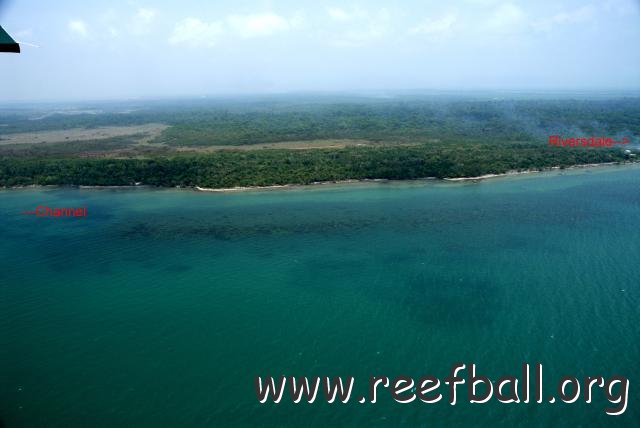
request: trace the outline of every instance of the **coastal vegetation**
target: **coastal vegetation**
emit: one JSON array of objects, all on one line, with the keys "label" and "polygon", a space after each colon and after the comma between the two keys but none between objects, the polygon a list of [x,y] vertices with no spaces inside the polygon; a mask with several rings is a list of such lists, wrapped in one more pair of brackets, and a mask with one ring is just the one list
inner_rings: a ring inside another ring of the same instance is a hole
[{"label": "coastal vegetation", "polygon": [[462,146],[445,142],[436,146],[425,144],[418,146],[349,147],[342,149],[233,151],[222,151],[209,154],[191,154],[154,157],[93,159],[73,158],[0,158],[0,186],[39,185],[132,185],[136,183],[157,186],[191,186],[212,187],[259,186],[289,184],[307,184],[315,182],[354,179],[402,179],[462,177],[496,174],[512,171],[608,162],[622,162],[627,159],[621,150],[608,149],[574,150],[556,147],[541,147],[529,144],[507,144],[499,146],[488,144],[466,144]]},{"label": "coastal vegetation", "polygon": [[25,108],[0,109],[0,186],[43,185],[129,185],[226,187],[295,184],[354,179],[401,179],[463,177],[584,164],[633,161],[638,159],[623,151],[628,147],[551,147],[547,141],[548,135],[629,137],[631,148],[636,147],[640,133],[640,99],[569,100],[525,99],[508,100],[407,97],[389,100],[351,98],[329,99],[276,98],[249,102],[236,100],[156,102],[137,105],[111,103],[75,109]]}]

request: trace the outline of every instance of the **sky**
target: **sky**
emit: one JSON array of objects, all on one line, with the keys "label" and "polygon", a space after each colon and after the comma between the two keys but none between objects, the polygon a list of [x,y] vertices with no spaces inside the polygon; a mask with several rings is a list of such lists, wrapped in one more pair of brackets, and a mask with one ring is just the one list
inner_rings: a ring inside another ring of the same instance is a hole
[{"label": "sky", "polygon": [[589,1],[557,0],[524,1],[482,0],[427,1],[408,0],[382,1],[308,1],[216,0],[147,1],[141,0],[69,1],[0,0],[0,24],[21,44],[22,54],[0,54],[0,101],[128,99],[145,98],[301,92],[335,92],[429,90],[640,90],[640,0],[611,0]]}]

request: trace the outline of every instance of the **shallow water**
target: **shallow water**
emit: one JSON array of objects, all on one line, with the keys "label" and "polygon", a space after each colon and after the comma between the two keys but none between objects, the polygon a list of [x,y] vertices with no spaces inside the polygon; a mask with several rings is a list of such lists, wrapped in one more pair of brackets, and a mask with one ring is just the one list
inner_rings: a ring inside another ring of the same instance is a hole
[{"label": "shallow water", "polygon": [[[638,393],[640,350],[640,167],[594,169],[495,179],[477,183],[385,183],[219,194],[172,190],[29,189],[0,191],[0,417],[7,427],[142,426],[458,426],[500,424],[522,426],[637,425],[640,420]],[[258,404],[253,387],[254,375],[356,375],[355,390],[364,394],[369,375],[445,375],[456,361],[477,363],[479,372],[491,378],[512,374],[519,377],[522,362],[542,362],[549,393],[561,375],[620,374],[631,379],[628,410],[618,417],[604,415],[608,403],[600,390],[592,403],[555,404],[465,404],[464,394],[456,406],[420,403],[398,404],[382,391],[376,404],[290,404]],[[40,218],[19,214],[38,205],[88,207],[88,218]]]}]

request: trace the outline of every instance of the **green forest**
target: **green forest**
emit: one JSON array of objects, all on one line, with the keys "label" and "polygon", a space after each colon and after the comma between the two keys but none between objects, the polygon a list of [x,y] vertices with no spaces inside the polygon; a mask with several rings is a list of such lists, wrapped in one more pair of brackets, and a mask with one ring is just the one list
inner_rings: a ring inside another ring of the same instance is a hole
[{"label": "green forest", "polygon": [[[636,161],[637,157],[623,150],[638,151],[640,128],[640,98],[598,99],[521,99],[509,100],[407,97],[388,100],[352,98],[298,98],[276,97],[257,100],[161,101],[138,104],[109,103],[83,106],[83,110],[62,110],[49,106],[0,108],[0,186],[43,185],[127,185],[228,187],[296,184],[353,179],[402,179],[462,177],[595,163]],[[35,144],[1,144],[9,134],[110,126],[125,126],[160,122],[170,126],[146,145],[136,144],[136,135],[88,141],[70,141]],[[358,147],[271,149],[209,151],[217,146],[242,146],[293,141],[301,142],[324,139],[356,139],[372,142]],[[547,142],[548,135],[571,137],[593,136],[628,137],[632,143],[623,146],[589,148],[577,147],[550,147]]]}]

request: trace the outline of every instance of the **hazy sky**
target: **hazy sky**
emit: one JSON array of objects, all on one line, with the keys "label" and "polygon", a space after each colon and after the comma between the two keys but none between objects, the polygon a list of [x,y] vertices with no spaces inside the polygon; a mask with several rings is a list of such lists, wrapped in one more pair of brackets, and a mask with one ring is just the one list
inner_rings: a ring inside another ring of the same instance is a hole
[{"label": "hazy sky", "polygon": [[0,0],[0,23],[22,46],[23,54],[0,54],[0,101],[46,99],[88,99],[308,91],[341,91],[423,89],[640,89],[640,0],[565,1],[561,0],[521,1],[483,0],[437,1],[220,1],[189,0],[173,1],[68,1]]}]

